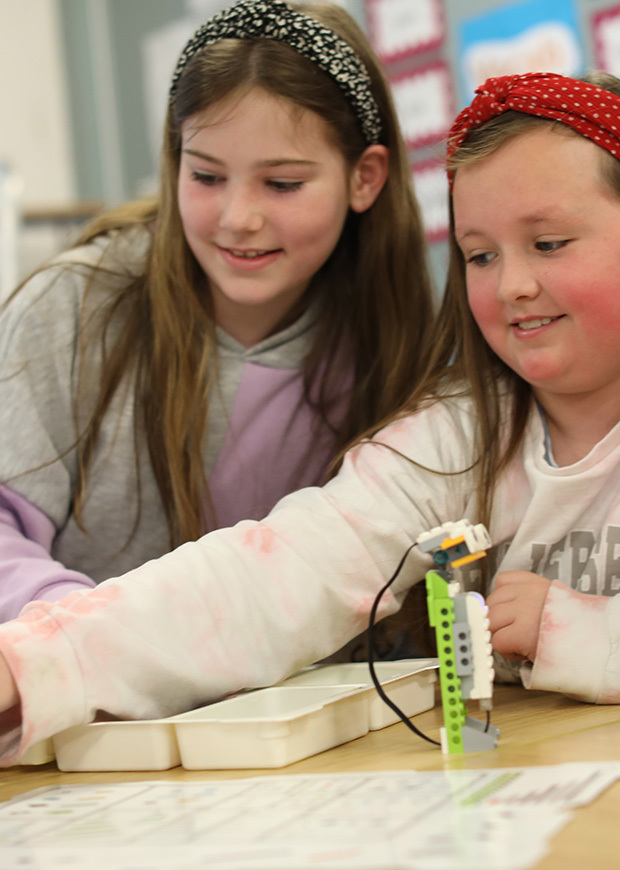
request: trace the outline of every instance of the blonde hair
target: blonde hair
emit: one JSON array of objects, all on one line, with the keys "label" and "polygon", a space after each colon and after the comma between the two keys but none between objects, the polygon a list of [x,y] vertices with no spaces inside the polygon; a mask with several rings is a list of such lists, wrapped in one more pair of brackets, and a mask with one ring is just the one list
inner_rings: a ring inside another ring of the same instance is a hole
[{"label": "blonde hair", "polygon": [[[333,144],[342,152],[351,168],[366,148],[357,116],[337,84],[327,74],[286,45],[268,40],[223,40],[195,54],[183,72],[165,124],[158,200],[129,204],[94,221],[75,244],[83,244],[108,231],[138,224],[149,225],[153,238],[144,273],[118,292],[99,331],[103,337],[113,318],[124,318],[117,339],[107,354],[96,406],[79,444],[79,478],[74,505],[77,522],[81,522],[86,484],[103,417],[126,372],[135,371],[136,437],[145,438],[168,524],[171,546],[203,533],[204,503],[209,491],[202,460],[208,413],[208,392],[217,375],[217,347],[208,282],[185,241],[176,199],[183,123],[190,117],[234,95],[257,87],[324,118]],[[363,214],[350,213],[336,249],[312,281],[308,292],[320,300],[321,313],[313,345],[305,364],[305,396],[327,422],[330,380],[346,365],[354,376],[349,406],[335,439],[338,450],[378,420],[392,413],[405,402],[422,371],[433,304],[421,221],[411,184],[411,172],[389,89],[365,36],[346,12],[330,3],[290,4],[333,30],[351,45],[368,69],[381,117],[383,142],[389,150],[388,180],[373,206]]]}]

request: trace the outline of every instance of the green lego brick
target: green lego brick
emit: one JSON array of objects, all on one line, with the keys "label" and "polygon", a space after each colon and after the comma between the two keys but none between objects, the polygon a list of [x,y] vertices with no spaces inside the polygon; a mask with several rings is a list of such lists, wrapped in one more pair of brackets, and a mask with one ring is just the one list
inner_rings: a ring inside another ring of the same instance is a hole
[{"label": "green lego brick", "polygon": [[440,686],[446,738],[448,753],[455,754],[464,753],[462,731],[466,718],[466,710],[461,691],[461,682],[456,672],[456,659],[452,627],[455,620],[453,602],[449,595],[447,582],[437,571],[429,571],[426,575],[427,603],[430,624],[435,630],[439,663]]}]

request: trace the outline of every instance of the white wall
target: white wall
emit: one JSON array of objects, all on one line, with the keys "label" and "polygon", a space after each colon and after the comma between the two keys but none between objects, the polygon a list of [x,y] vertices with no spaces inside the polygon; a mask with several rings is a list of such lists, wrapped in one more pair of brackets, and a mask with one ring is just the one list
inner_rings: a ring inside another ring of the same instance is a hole
[{"label": "white wall", "polygon": [[62,47],[56,0],[0,0],[0,155],[21,177],[23,207],[66,205],[75,199],[75,181],[72,169],[71,134],[62,58]]},{"label": "white wall", "polygon": [[64,246],[65,239],[50,222],[21,224],[23,213],[68,207],[76,200],[76,186],[73,168],[72,139],[62,53],[61,35],[56,0],[0,0],[0,161],[12,171],[10,191],[18,191],[13,204],[3,194],[8,189],[0,184],[0,302],[27,273]]}]

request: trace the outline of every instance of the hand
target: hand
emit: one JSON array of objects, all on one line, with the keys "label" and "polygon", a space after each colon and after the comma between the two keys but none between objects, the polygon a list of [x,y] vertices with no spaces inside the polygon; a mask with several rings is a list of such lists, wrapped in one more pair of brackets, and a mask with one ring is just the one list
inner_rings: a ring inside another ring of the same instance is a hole
[{"label": "hand", "polygon": [[508,571],[497,575],[495,590],[488,596],[489,622],[494,650],[506,658],[511,659],[534,661],[537,649],[541,620],[544,604],[551,582],[545,578],[527,571]]}]

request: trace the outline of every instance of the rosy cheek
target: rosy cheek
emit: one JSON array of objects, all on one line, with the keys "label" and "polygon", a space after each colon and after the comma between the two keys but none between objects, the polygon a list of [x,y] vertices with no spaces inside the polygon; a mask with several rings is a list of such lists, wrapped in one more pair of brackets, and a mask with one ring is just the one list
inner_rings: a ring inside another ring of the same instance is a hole
[{"label": "rosy cheek", "polygon": [[182,223],[186,232],[199,232],[203,226],[207,224],[212,210],[212,197],[208,195],[208,189],[201,186],[195,182],[186,182],[179,185],[178,203]]},{"label": "rosy cheek", "polygon": [[[588,305],[583,307],[582,316],[582,328],[599,340],[605,341],[606,337],[610,341],[613,347],[617,348],[617,337],[620,330],[620,299],[616,300],[614,293],[614,288],[610,288],[610,292],[606,294],[588,294]],[[582,303],[582,298],[578,301]]]},{"label": "rosy cheek", "polygon": [[468,303],[473,316],[484,336],[488,342],[491,331],[500,323],[500,316],[497,298],[494,292],[484,286],[477,285],[468,289]]},{"label": "rosy cheek", "polygon": [[618,335],[620,331],[620,311],[616,314],[608,308],[599,311],[586,311],[582,315],[576,314],[574,319],[578,322],[580,331],[588,343],[590,360],[592,364],[599,363],[606,366],[612,362],[618,360]]}]

